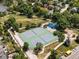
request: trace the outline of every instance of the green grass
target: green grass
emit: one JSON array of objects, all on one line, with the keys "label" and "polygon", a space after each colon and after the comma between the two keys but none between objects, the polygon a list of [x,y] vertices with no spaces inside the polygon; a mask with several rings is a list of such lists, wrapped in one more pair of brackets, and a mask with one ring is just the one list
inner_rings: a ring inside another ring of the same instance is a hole
[{"label": "green grass", "polygon": [[26,18],[28,17],[24,16],[13,14],[9,14],[3,17],[0,17],[0,22],[4,22],[5,21],[11,16],[15,17],[16,21],[18,24],[21,23],[22,23],[23,26],[27,26],[25,25],[32,23],[39,25],[37,24],[44,23],[46,21],[42,20],[42,18],[35,17],[31,18]]}]

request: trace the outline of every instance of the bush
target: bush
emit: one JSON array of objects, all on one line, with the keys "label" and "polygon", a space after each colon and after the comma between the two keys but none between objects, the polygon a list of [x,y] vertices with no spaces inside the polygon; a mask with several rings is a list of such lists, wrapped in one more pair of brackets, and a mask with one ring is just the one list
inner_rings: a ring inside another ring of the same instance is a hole
[{"label": "bush", "polygon": [[38,42],[36,45],[36,47],[34,49],[35,54],[38,55],[38,53],[42,50],[43,44]]},{"label": "bush", "polygon": [[29,44],[26,42],[24,42],[23,51],[27,51],[29,47]]},{"label": "bush", "polygon": [[66,38],[65,37],[62,32],[58,31],[56,31],[53,33],[56,37],[56,34],[59,38],[59,42],[64,42],[62,41]]}]

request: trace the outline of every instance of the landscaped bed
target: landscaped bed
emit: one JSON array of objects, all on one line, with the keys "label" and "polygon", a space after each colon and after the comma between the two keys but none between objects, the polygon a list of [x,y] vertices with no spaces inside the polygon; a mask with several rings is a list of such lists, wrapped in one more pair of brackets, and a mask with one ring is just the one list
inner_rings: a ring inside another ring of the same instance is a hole
[{"label": "landscaped bed", "polygon": [[44,53],[40,54],[38,54],[38,58],[40,59],[44,59],[44,58],[47,54],[48,53],[59,44],[59,42],[55,42],[49,45],[44,48]]}]

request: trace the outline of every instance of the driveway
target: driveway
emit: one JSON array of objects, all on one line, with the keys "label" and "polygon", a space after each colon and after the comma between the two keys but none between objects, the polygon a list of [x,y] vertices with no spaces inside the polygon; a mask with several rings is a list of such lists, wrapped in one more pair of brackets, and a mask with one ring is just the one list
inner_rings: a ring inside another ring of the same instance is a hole
[{"label": "driveway", "polygon": [[79,59],[79,46],[77,46],[77,47],[73,49],[71,55],[67,56],[69,57],[62,56],[62,59]]}]

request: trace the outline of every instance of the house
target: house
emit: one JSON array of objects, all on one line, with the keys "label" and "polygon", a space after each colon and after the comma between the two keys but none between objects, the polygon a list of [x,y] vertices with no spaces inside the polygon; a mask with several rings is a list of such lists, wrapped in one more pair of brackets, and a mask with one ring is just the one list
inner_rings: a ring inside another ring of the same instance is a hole
[{"label": "house", "polygon": [[74,7],[70,10],[71,12],[72,13],[79,13],[79,7]]},{"label": "house", "polygon": [[72,12],[70,13],[77,13],[77,7],[73,7],[70,11]]},{"label": "house", "polygon": [[0,12],[6,12],[8,8],[7,7],[0,4]]}]

